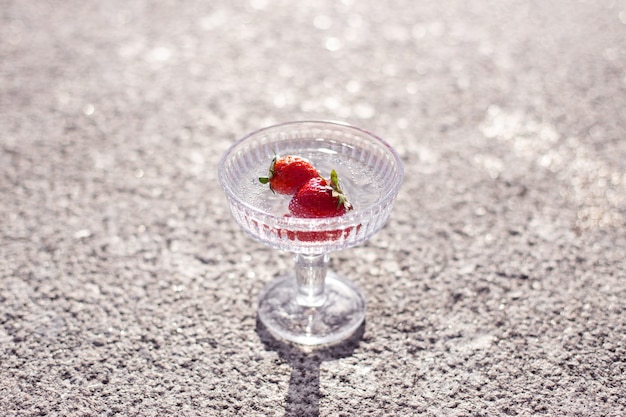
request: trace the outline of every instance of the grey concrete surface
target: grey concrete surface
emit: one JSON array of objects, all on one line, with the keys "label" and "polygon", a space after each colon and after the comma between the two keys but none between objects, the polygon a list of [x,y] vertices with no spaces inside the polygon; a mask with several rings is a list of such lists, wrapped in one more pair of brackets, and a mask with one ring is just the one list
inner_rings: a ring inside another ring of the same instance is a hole
[{"label": "grey concrete surface", "polygon": [[[626,416],[626,221],[626,2],[613,0],[549,1],[293,1],[88,1],[0,0],[0,416]],[[406,165],[406,179],[389,224],[365,245],[333,254],[331,267],[360,285],[368,300],[367,324],[349,343],[307,353],[272,339],[256,322],[255,297],[267,282],[291,269],[291,256],[248,240],[231,219],[215,176],[219,157],[236,138],[271,123],[299,119],[333,119],[352,123],[383,136],[399,151]]]}]

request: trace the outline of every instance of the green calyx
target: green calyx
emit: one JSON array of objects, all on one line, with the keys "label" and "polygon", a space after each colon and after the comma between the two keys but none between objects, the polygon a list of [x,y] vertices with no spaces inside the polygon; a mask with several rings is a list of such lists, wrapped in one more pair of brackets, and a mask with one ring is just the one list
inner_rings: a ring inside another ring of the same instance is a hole
[{"label": "green calyx", "polygon": [[[275,173],[275,166],[278,157],[275,155],[270,165],[269,169],[269,173],[267,177],[259,177],[259,181],[263,184],[268,184]],[[271,183],[270,185],[270,190],[271,188]]]},{"label": "green calyx", "polygon": [[330,175],[330,186],[332,189],[332,196],[338,200],[337,209],[343,205],[346,210],[352,210],[352,204],[348,200],[346,196],[339,185],[338,175],[335,169],[332,169]]}]

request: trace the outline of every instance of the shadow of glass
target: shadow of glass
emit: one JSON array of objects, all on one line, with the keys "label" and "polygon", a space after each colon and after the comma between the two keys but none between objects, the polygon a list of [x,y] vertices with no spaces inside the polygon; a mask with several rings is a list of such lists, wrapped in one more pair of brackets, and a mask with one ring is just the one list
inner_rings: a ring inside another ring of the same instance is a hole
[{"label": "shadow of glass", "polygon": [[365,322],[347,339],[340,343],[328,346],[316,347],[299,346],[276,339],[257,318],[256,331],[266,350],[276,351],[281,359],[289,363],[292,367],[288,390],[284,417],[319,417],[319,402],[321,397],[320,388],[320,367],[322,362],[335,360],[351,356],[362,338],[365,328]]}]

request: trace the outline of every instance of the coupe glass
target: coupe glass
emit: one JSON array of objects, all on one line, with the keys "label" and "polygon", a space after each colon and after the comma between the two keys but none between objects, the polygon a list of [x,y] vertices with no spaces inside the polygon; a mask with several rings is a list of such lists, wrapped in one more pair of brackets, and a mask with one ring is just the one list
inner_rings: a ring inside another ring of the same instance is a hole
[{"label": "coupe glass", "polygon": [[[362,129],[337,122],[315,121],[297,121],[271,126],[249,134],[233,144],[220,160],[218,176],[234,218],[238,224],[249,236],[273,248],[293,253],[295,258],[295,272],[274,279],[260,294],[258,304],[258,318],[276,338],[303,345],[322,345],[338,343],[350,337],[364,322],[366,306],[364,298],[358,288],[348,280],[328,269],[329,253],[358,245],[365,241],[382,228],[388,219],[403,178],[403,167],[398,154],[382,139]],[[267,176],[271,161],[276,156],[292,155],[309,159],[324,178],[328,178],[332,169],[337,171],[341,187],[354,208],[342,216],[327,218],[299,218],[288,215],[288,201],[292,197],[273,193],[267,185],[259,183],[259,177]]]}]

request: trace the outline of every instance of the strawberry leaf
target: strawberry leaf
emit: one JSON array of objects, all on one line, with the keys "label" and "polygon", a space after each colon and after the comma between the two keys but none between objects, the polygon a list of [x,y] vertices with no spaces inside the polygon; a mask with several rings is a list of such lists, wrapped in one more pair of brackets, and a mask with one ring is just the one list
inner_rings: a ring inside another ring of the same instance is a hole
[{"label": "strawberry leaf", "polygon": [[332,196],[337,199],[337,208],[344,206],[346,210],[352,210],[352,204],[348,200],[339,185],[338,175],[335,169],[332,169],[330,175],[330,185],[332,189]]}]

